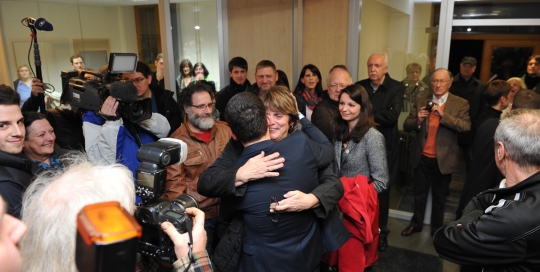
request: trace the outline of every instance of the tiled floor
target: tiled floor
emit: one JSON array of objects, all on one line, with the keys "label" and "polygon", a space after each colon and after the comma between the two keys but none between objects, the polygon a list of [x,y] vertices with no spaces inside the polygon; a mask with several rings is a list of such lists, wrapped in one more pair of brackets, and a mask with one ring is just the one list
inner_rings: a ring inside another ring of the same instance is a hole
[{"label": "tiled floor", "polygon": [[[426,224],[421,232],[412,235],[407,237],[401,236],[401,231],[409,225],[409,221],[402,220],[393,218],[389,218],[388,227],[391,232],[388,238],[389,245],[396,247],[403,248],[428,254],[437,255],[432,242],[432,238],[430,234],[430,227]],[[443,272],[457,272],[460,270],[460,266],[456,264],[443,260]],[[380,252],[379,254],[384,254],[384,252]],[[394,272],[400,272],[399,270]]]}]

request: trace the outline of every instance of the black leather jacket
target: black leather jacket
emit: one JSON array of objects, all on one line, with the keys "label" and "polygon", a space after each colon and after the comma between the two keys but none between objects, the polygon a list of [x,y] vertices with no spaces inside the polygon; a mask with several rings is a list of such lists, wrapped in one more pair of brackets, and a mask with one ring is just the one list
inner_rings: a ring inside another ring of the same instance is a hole
[{"label": "black leather jacket", "polygon": [[540,217],[537,213],[540,209],[540,171],[510,188],[491,189],[481,193],[470,201],[464,210],[463,215],[460,219],[441,228],[434,234],[434,245],[440,257],[461,265],[482,266],[484,271],[540,271]]}]

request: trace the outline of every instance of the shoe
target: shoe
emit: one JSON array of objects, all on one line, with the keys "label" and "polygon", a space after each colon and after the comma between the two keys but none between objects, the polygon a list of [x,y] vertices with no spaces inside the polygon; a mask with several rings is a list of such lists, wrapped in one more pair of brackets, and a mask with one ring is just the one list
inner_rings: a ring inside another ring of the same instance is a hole
[{"label": "shoe", "polygon": [[413,234],[417,232],[421,232],[422,230],[422,228],[417,227],[410,225],[408,227],[404,229],[401,233],[402,236],[411,236]]},{"label": "shoe", "polygon": [[380,251],[386,251],[386,250],[388,246],[387,237],[386,235],[382,236],[382,234],[379,238],[379,242],[378,249]]}]

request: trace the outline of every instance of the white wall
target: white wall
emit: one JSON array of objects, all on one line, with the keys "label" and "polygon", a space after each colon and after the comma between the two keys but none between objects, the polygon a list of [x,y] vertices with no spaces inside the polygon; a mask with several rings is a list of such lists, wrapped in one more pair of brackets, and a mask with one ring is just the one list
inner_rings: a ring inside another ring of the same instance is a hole
[{"label": "white wall", "polygon": [[[0,1],[0,17],[2,22],[5,50],[11,81],[17,79],[16,67],[22,64],[28,64],[27,55],[30,42],[30,30],[19,23],[23,17],[46,18],[53,25],[54,30],[50,32],[38,32],[38,42],[40,49],[43,76],[43,80],[54,85],[57,91],[61,91],[60,71],[72,69],[69,60],[70,56],[74,54],[73,39],[109,39],[110,52],[137,52],[137,42],[134,11],[133,6],[82,6],[67,4],[60,4],[13,1]],[[32,49],[30,56],[32,66],[34,66],[34,54]]]}]

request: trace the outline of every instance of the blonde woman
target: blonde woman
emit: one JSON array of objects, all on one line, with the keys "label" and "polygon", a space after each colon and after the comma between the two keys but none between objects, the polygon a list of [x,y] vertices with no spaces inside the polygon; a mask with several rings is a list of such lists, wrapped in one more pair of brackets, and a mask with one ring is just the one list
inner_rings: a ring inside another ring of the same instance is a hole
[{"label": "blonde woman", "polygon": [[29,67],[25,64],[22,65],[17,68],[18,79],[13,82],[13,84],[14,90],[18,92],[21,98],[20,105],[21,108],[25,101],[29,98],[31,94],[32,78]]}]

